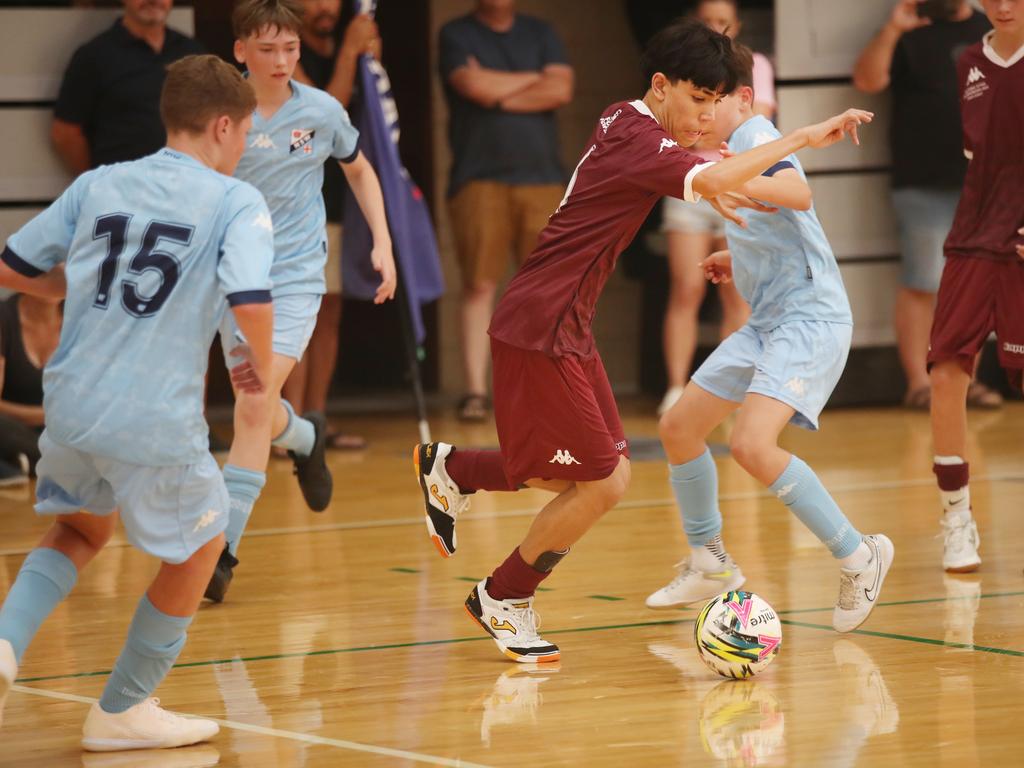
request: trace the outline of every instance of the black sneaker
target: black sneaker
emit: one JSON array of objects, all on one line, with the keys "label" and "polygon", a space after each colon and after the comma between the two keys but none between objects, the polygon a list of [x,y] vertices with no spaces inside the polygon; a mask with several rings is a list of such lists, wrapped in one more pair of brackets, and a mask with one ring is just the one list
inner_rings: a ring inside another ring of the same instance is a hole
[{"label": "black sneaker", "polygon": [[288,452],[294,463],[294,470],[307,505],[315,512],[323,512],[331,501],[333,490],[333,479],[325,461],[326,449],[326,418],[321,412],[309,411],[301,417],[313,423],[315,431],[315,441],[310,455],[305,457],[298,456],[292,451]]},{"label": "black sneaker", "polygon": [[239,564],[239,560],[231,554],[226,545],[219,558],[212,576],[204,595],[208,599],[215,603],[222,603],[233,577],[233,568]]}]

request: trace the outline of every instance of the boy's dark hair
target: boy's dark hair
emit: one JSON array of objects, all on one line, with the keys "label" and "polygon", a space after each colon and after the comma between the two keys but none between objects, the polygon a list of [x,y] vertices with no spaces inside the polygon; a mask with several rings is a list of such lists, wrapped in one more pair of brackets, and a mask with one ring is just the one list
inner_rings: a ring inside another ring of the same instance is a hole
[{"label": "boy's dark hair", "polygon": [[673,83],[682,80],[689,81],[696,87],[725,94],[731,93],[736,87],[740,66],[729,38],[712,30],[696,19],[683,17],[660,31],[648,42],[641,59],[642,70],[648,86],[654,73],[661,72]]},{"label": "boy's dark hair", "polygon": [[162,90],[160,104],[161,117],[167,132],[187,132],[193,134],[203,134],[210,120],[226,115],[236,122],[240,122],[255,111],[257,104],[254,90],[237,69],[214,55],[189,55],[169,65]]},{"label": "boy's dark hair", "polygon": [[234,35],[237,40],[243,40],[252,35],[258,35],[263,29],[268,28],[301,34],[302,29],[303,7],[299,0],[237,0],[232,15],[232,24]]}]

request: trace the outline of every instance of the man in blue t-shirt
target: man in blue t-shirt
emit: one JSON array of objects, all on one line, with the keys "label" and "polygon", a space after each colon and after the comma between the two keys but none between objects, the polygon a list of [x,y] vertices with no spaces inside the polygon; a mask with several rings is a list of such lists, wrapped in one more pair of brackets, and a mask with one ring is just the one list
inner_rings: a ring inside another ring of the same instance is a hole
[{"label": "man in blue t-shirt", "polygon": [[448,22],[440,32],[440,71],[450,112],[449,137],[453,158],[448,194],[455,244],[463,282],[461,321],[466,394],[459,406],[460,418],[479,421],[487,416],[487,365],[490,353],[487,332],[498,284],[507,272],[510,250],[520,264],[535,246],[537,236],[561,200],[566,179],[559,157],[555,110],[572,99],[573,75],[561,42],[551,26],[537,18],[515,13],[515,3],[508,0],[477,0],[475,12]]}]

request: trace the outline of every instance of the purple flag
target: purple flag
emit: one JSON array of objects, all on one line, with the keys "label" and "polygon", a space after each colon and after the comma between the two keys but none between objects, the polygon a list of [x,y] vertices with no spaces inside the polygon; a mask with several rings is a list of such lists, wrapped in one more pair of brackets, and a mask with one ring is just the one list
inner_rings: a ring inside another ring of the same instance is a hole
[{"label": "purple flag", "polygon": [[[399,289],[408,303],[417,345],[426,338],[420,306],[439,298],[445,291],[437,243],[430,216],[422,194],[402,164],[397,144],[399,134],[398,115],[387,74],[381,64],[369,55],[362,55],[357,66],[362,98],[362,108],[354,121],[360,134],[359,147],[374,168],[380,181],[399,275]],[[373,238],[350,188],[346,192],[344,213],[342,273],[345,296],[372,300],[381,279],[369,260]],[[376,7],[375,0],[362,0],[359,12],[372,14]]]}]

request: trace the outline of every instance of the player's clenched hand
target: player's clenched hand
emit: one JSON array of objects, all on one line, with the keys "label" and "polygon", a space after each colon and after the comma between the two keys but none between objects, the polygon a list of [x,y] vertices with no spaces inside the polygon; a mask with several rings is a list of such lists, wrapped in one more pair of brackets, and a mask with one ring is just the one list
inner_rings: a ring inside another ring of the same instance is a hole
[{"label": "player's clenched hand", "polygon": [[857,129],[859,125],[869,123],[873,120],[874,114],[865,110],[855,109],[848,110],[823,122],[803,128],[809,146],[816,148],[824,148],[832,145],[840,141],[848,134],[855,145],[860,145]]},{"label": "player's clenched hand", "polygon": [[254,364],[250,348],[246,345],[238,345],[229,352],[231,357],[239,357],[243,358],[241,362],[230,369],[230,376],[232,384],[236,390],[253,394],[258,394],[263,392],[264,387]]},{"label": "player's clenched hand", "polygon": [[[1024,244],[1015,246],[1018,256],[1022,259],[1024,259]],[[1024,226],[1018,230],[1018,234],[1024,236]]]},{"label": "player's clenched hand", "polygon": [[775,213],[778,209],[763,204],[745,195],[734,192],[727,192],[712,198],[708,198],[708,201],[717,212],[724,218],[735,223],[743,228],[747,227],[746,221],[735,212],[740,208],[748,208],[758,211],[770,213]]},{"label": "player's clenched hand", "polygon": [[730,250],[716,251],[698,263],[703,270],[705,278],[715,284],[729,283],[732,279],[732,263]]},{"label": "player's clenched hand", "polygon": [[381,275],[381,282],[374,298],[374,304],[381,304],[386,301],[394,298],[397,282],[397,274],[391,244],[382,245],[375,245],[371,253],[371,260],[373,268]]}]

